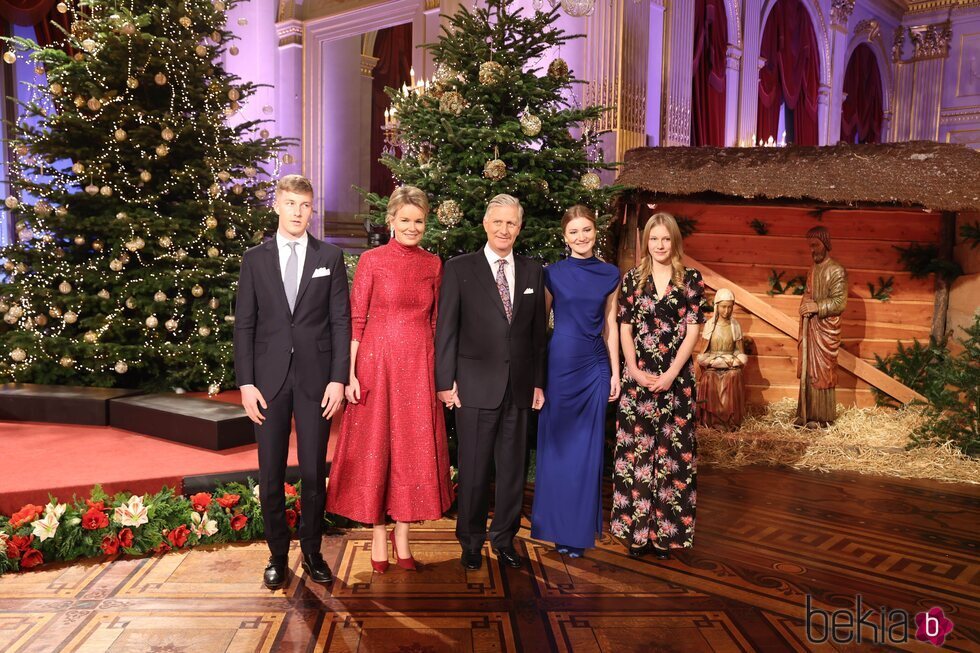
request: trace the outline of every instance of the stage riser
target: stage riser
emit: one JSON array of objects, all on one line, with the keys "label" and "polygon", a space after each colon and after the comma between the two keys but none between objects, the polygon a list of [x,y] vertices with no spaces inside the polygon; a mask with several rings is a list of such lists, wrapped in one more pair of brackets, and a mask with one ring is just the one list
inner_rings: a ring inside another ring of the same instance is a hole
[{"label": "stage riser", "polygon": [[21,421],[103,426],[109,425],[109,404],[111,400],[142,394],[139,390],[64,386],[49,386],[45,385],[8,383],[0,385],[0,421]]},{"label": "stage riser", "polygon": [[122,399],[110,403],[110,426],[186,444],[214,450],[222,450],[255,443],[253,426],[241,406],[203,399],[161,393]]}]

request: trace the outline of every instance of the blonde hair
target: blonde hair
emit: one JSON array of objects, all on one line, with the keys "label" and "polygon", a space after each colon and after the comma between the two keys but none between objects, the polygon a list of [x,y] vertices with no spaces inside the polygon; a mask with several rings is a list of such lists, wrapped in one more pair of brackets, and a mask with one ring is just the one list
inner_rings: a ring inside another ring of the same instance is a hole
[{"label": "blonde hair", "polygon": [[675,219],[671,214],[664,212],[659,212],[650,217],[643,231],[642,240],[644,251],[637,269],[638,283],[638,290],[642,292],[653,270],[653,257],[650,251],[649,244],[650,236],[654,227],[663,225],[666,229],[671,240],[671,254],[670,261],[672,269],[671,279],[674,285],[680,287],[684,282],[685,268],[682,261],[683,253],[682,236],[678,225]]},{"label": "blonde hair", "polygon": [[425,192],[418,188],[410,185],[404,185],[397,188],[390,196],[387,204],[386,221],[389,225],[396,212],[406,205],[417,207],[422,211],[423,215],[427,215],[429,211],[429,203],[428,198]]},{"label": "blonde hair", "polygon": [[314,194],[313,185],[309,179],[299,174],[291,174],[281,177],[276,184],[276,193],[281,191],[312,195]]},{"label": "blonde hair", "polygon": [[519,200],[514,196],[507,194],[499,194],[490,199],[484,215],[484,220],[485,220],[493,208],[500,206],[517,206],[519,220],[523,223],[523,218],[524,210]]}]

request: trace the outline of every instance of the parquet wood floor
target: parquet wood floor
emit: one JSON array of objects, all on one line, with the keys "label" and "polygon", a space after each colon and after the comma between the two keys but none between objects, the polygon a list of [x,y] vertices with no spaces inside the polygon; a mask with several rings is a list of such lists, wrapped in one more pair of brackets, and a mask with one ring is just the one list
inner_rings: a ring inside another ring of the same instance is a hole
[{"label": "parquet wood floor", "polygon": [[[268,592],[259,579],[267,555],[264,543],[203,548],[139,560],[119,558],[51,568],[0,578],[0,652],[100,651],[151,653],[310,651],[378,653],[509,652],[542,653],[549,651],[620,653],[727,651],[892,650],[935,651],[935,646],[915,641],[913,623],[907,645],[869,645],[875,630],[863,629],[864,644],[817,644],[807,640],[806,603],[826,611],[853,609],[858,594],[876,622],[881,606],[914,614],[938,605],[955,624],[943,650],[980,652],[980,487],[757,467],[738,470],[701,469],[695,547],[666,562],[630,558],[608,538],[581,560],[563,557],[522,530],[518,547],[529,563],[519,572],[501,566],[487,547],[483,569],[468,573],[459,566],[452,520],[425,523],[415,529],[414,554],[425,566],[416,574],[394,568],[383,576],[370,574],[369,531],[355,530],[325,537],[323,551],[338,578],[329,589],[308,582],[298,564],[298,547],[290,557],[294,575],[285,590]],[[809,636],[827,635],[815,618]]]}]

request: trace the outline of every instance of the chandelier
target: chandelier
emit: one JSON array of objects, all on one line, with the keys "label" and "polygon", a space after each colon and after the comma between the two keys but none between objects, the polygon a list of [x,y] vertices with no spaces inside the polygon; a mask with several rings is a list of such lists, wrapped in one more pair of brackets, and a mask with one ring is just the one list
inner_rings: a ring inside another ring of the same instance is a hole
[{"label": "chandelier", "polygon": [[[584,17],[592,15],[595,9],[595,4],[594,0],[548,0],[553,10],[560,4],[566,13],[575,17]],[[536,11],[541,11],[544,5],[544,0],[532,0],[532,5]]]}]

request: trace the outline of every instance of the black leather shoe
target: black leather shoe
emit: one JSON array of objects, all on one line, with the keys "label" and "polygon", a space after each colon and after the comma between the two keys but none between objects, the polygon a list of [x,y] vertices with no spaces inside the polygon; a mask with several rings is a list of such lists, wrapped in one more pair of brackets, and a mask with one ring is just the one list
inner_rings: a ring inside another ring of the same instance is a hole
[{"label": "black leather shoe", "polygon": [[264,572],[263,577],[263,583],[269,589],[273,590],[281,588],[286,583],[287,575],[287,566],[288,560],[287,556],[270,556],[269,563]]},{"label": "black leather shoe", "polygon": [[324,584],[330,584],[333,580],[333,575],[328,565],[323,559],[321,554],[317,552],[312,554],[304,554],[301,565],[308,577],[314,582]]},{"label": "black leather shoe", "polygon": [[670,558],[670,549],[660,548],[655,546],[651,546],[649,550],[653,553],[654,557],[660,560],[666,560]]},{"label": "black leather shoe", "polygon": [[482,566],[483,558],[482,551],[478,550],[479,551],[463,551],[460,558],[462,566],[467,570],[475,571],[480,569]]},{"label": "black leather shoe", "polygon": [[515,569],[521,568],[522,562],[515,549],[511,547],[506,548],[494,549],[494,552],[501,561],[508,566]]}]

